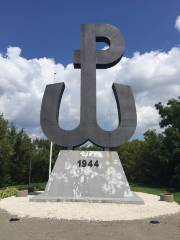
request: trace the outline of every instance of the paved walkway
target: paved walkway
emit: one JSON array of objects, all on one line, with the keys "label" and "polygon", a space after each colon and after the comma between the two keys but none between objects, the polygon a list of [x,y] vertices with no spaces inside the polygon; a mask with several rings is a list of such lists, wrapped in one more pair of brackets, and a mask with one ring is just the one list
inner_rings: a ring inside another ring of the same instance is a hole
[{"label": "paved walkway", "polygon": [[0,201],[0,209],[6,210],[11,214],[16,215],[20,217],[24,217],[28,216],[30,217],[45,218],[49,219],[52,218],[56,219],[73,220],[85,220],[108,221],[131,220],[138,220],[142,219],[153,218],[159,216],[174,214],[180,213],[180,206],[176,202],[171,203],[163,201],[159,201],[159,196],[145,193],[140,193],[139,191],[138,195],[143,200],[145,204],[141,205],[133,204],[125,204],[103,203],[77,202],[31,202],[28,197],[24,197],[18,198],[14,196],[13,197],[5,198]]},{"label": "paved walkway", "polygon": [[9,220],[12,216],[5,212],[0,209],[0,240],[33,240],[90,240],[134,240],[180,240],[180,214],[169,216],[163,217],[159,217],[160,224],[149,224],[150,219],[142,220],[131,221],[127,221],[99,222],[75,221],[47,220],[49,219],[28,218],[22,218],[17,222],[9,222]]}]

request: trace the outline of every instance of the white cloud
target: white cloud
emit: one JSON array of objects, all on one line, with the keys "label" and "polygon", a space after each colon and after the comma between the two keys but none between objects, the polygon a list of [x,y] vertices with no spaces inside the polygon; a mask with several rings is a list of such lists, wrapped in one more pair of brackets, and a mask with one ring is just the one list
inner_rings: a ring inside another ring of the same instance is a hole
[{"label": "white cloud", "polygon": [[179,31],[180,31],[180,16],[177,16],[175,24],[175,28]]},{"label": "white cloud", "polygon": [[[40,107],[43,94],[46,85],[56,82],[65,82],[66,87],[63,96],[60,111],[60,125],[66,129],[71,129],[77,126],[79,122],[80,102],[80,70],[74,69],[71,63],[66,68],[61,64],[56,64],[53,59],[46,58],[34,59],[29,60],[21,56],[21,49],[17,47],[8,47],[6,56],[0,55],[0,110],[9,120],[14,122],[18,127],[22,127],[28,130],[31,135],[42,135],[39,120]],[[153,128],[158,129],[158,125],[159,117],[157,112],[154,107],[154,104],[160,101],[164,103],[170,98],[180,96],[180,48],[176,47],[167,52],[153,51],[142,54],[136,52],[132,58],[124,57],[117,65],[112,68],[104,70],[97,70],[97,114],[98,122],[102,128],[110,130],[116,127],[118,123],[116,103],[112,90],[112,83],[115,82],[132,86],[135,97],[138,117],[138,125],[135,136],[141,135],[149,128]],[[56,72],[56,77],[54,80],[54,72]]]},{"label": "white cloud", "polygon": [[[106,70],[101,70],[101,76],[98,76],[98,90],[101,94],[101,100],[98,101],[103,105],[106,106],[106,110],[102,109],[100,111],[100,106],[99,104],[98,118],[102,123],[102,119],[106,119],[107,123],[105,124],[109,127],[112,126],[117,126],[117,113],[114,99],[113,99],[111,87],[112,82],[116,81],[115,82],[124,84],[129,85],[132,87],[135,97],[137,110],[138,120],[138,126],[136,132],[136,136],[143,134],[148,128],[153,128],[158,129],[159,116],[157,112],[154,107],[154,104],[160,101],[164,103],[169,99],[173,97],[177,97],[180,93],[180,67],[179,63],[180,59],[180,48],[173,48],[168,52],[152,51],[148,53],[140,54],[136,52],[132,58],[123,58],[121,62],[113,68]],[[111,119],[108,121],[107,117],[108,107],[110,112]],[[106,95],[109,95],[109,103],[108,105]],[[113,100],[113,108],[109,107],[111,106]],[[106,100],[105,104],[102,103]],[[113,125],[109,121],[113,122]]]}]

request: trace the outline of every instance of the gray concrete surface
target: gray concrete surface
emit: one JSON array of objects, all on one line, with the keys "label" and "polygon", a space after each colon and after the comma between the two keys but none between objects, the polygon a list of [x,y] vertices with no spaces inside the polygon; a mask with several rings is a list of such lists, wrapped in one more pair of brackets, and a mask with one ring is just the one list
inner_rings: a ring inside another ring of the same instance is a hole
[{"label": "gray concrete surface", "polygon": [[[115,83],[112,86],[117,105],[119,121],[118,127],[112,131],[107,131],[101,128],[97,123],[96,108],[96,68],[107,68],[116,64],[122,57],[124,49],[124,40],[122,35],[116,27],[108,24],[83,24],[81,27],[81,46],[80,50],[76,50],[74,54],[74,64],[76,68],[81,68],[81,92],[80,115],[80,123],[78,127],[72,130],[64,130],[59,125],[59,110],[63,93],[65,86],[63,82],[59,83],[47,85],[44,94],[41,107],[41,115],[40,120],[42,129],[45,134],[50,140],[58,145],[70,148],[81,145],[88,140],[97,145],[104,148],[114,148],[128,141],[135,131],[137,122],[136,111],[134,99],[130,86]],[[96,41],[106,42],[109,44],[109,48],[105,50],[96,50]],[[100,106],[103,108],[107,106]]]},{"label": "gray concrete surface", "polygon": [[31,201],[61,201],[63,200],[97,202],[111,202],[128,203],[143,204],[143,200],[137,195],[131,191],[127,180],[124,172],[117,152],[103,151],[84,151],[62,150],[59,154],[49,180],[46,187],[45,192],[40,195],[31,198]]},{"label": "gray concrete surface", "polygon": [[160,224],[154,225],[149,223],[150,219],[134,221],[95,222],[73,221],[63,221],[33,218],[23,218],[16,222],[9,222],[9,220],[12,216],[1,210],[0,211],[0,239],[3,240],[47,240],[114,240],[180,240],[180,214],[179,214],[157,218],[160,222]]}]

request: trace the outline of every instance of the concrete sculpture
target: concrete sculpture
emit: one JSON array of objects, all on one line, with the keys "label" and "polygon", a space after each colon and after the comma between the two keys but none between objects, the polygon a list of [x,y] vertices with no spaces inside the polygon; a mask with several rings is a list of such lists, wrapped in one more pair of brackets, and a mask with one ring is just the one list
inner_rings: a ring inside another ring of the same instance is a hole
[{"label": "concrete sculpture", "polygon": [[[113,131],[106,131],[100,128],[96,119],[96,68],[108,68],[116,64],[122,57],[124,49],[124,42],[122,34],[118,30],[117,28],[111,25],[93,24],[86,24],[81,26],[81,49],[74,52],[74,68],[81,68],[81,95],[80,118],[80,124],[76,129],[70,130],[65,130],[60,127],[58,122],[59,116],[59,109],[63,92],[65,87],[64,83],[51,84],[46,87],[42,103],[41,114],[41,125],[45,134],[50,140],[58,145],[72,149],[73,147],[81,145],[88,140],[95,144],[104,148],[114,148],[126,142],[134,133],[136,126],[136,110],[133,95],[130,87],[116,83],[112,86],[117,104],[119,120],[119,127]],[[108,42],[109,48],[105,50],[96,50],[96,42],[100,42]]]},{"label": "concrete sculpture", "polygon": [[[136,112],[134,98],[130,87],[119,84],[113,84],[112,88],[116,99],[119,119],[119,126],[114,131],[106,131],[100,128],[96,119],[96,69],[99,68],[103,69],[108,68],[116,64],[121,59],[124,49],[124,41],[122,35],[117,28],[111,25],[93,24],[86,24],[81,26],[81,49],[74,52],[74,68],[81,68],[81,93],[80,124],[76,129],[70,130],[65,130],[60,127],[58,122],[59,116],[59,109],[63,92],[65,87],[64,83],[51,84],[46,87],[42,102],[41,113],[41,126],[46,136],[53,142],[68,149],[60,152],[50,177],[44,193],[31,199],[31,201],[100,201],[107,202],[130,203],[143,204],[143,202],[136,194],[131,191],[117,153],[109,151],[101,151],[97,152],[89,151],[76,151],[70,150],[77,146],[81,145],[88,140],[97,145],[103,148],[108,149],[116,147],[127,141],[131,137],[135,130],[136,126]],[[96,50],[96,41],[106,42],[110,47],[105,50]]]}]

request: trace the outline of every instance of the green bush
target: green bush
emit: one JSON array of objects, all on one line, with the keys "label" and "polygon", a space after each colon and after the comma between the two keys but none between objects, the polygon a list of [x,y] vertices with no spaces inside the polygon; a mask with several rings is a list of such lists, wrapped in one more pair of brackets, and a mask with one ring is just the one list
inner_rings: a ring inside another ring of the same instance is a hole
[{"label": "green bush", "polygon": [[33,183],[29,185],[21,185],[11,186],[1,189],[0,190],[0,199],[6,198],[9,197],[16,195],[16,191],[19,190],[23,190],[27,189],[29,193],[30,192],[39,191],[43,191],[45,189],[46,183],[46,182],[42,183]]},{"label": "green bush", "polygon": [[42,182],[44,183],[32,183],[29,185],[15,185],[15,187],[19,190],[23,190],[27,189],[29,192],[40,191],[44,191],[46,184],[46,182]]},{"label": "green bush", "polygon": [[47,183],[33,183],[28,186],[27,187],[27,188],[29,192],[40,191],[44,191],[46,184]]},{"label": "green bush", "polygon": [[0,190],[0,199],[1,199],[13,196],[16,194],[17,188],[15,187],[7,187],[4,189]]}]

